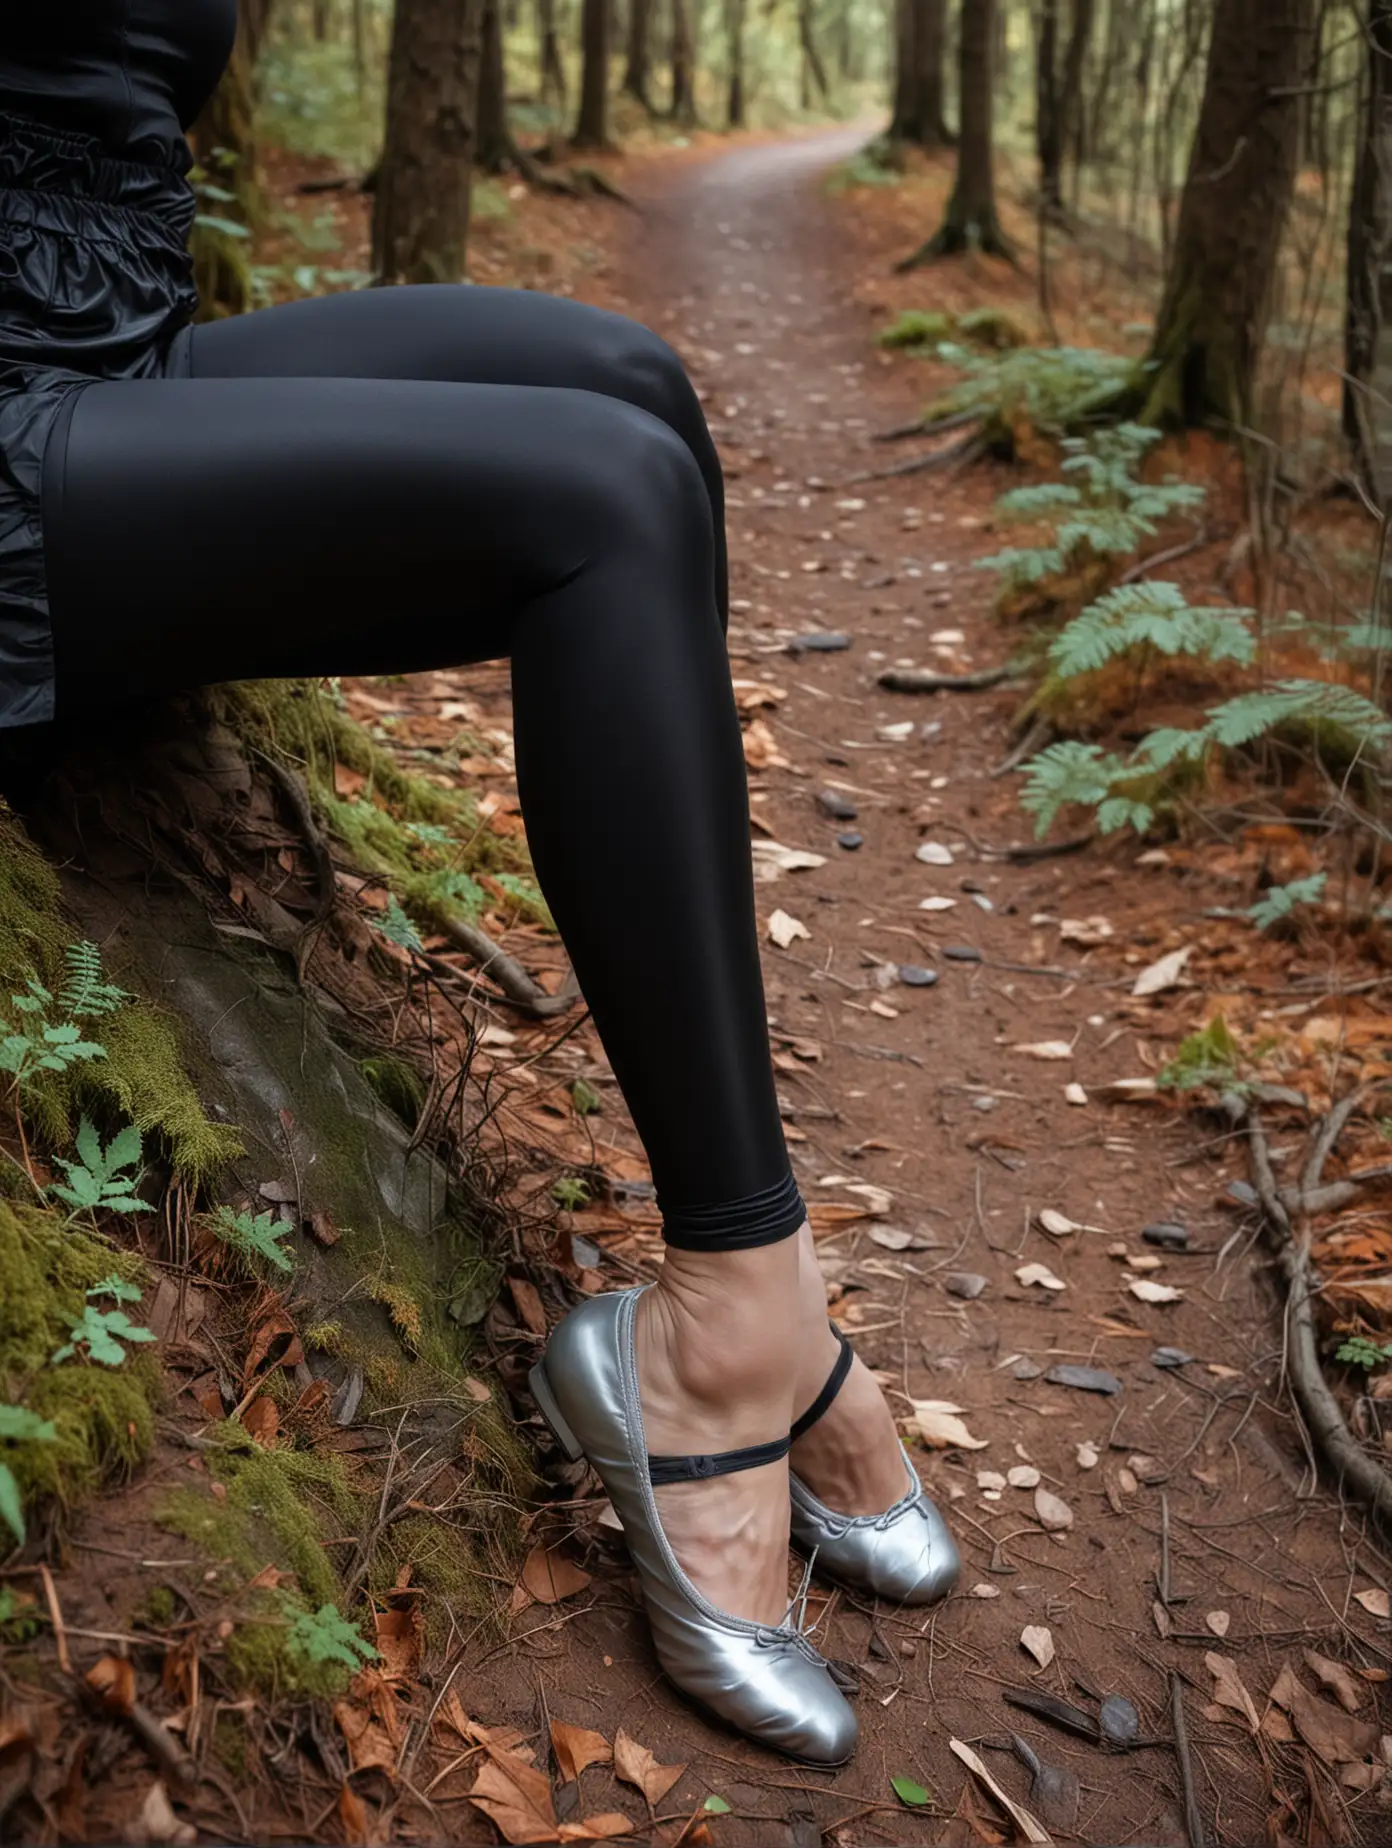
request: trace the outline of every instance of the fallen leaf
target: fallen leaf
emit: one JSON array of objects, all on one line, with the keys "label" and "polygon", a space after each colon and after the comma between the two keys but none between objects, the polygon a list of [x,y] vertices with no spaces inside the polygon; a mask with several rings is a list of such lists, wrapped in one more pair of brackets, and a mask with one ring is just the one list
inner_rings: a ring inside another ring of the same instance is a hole
[{"label": "fallen leaf", "polygon": [[1073,1525],[1074,1518],[1073,1511],[1062,1499],[1040,1485],[1035,1491],[1034,1504],[1036,1517],[1048,1532],[1064,1532]]},{"label": "fallen leaf", "polygon": [[129,1660],[108,1654],[102,1656],[86,1674],[86,1685],[99,1699],[103,1708],[112,1713],[124,1716],[129,1715],[135,1702],[136,1692],[134,1667]]},{"label": "fallen leaf", "polygon": [[557,1720],[551,1720],[551,1739],[563,1783],[573,1781],[591,1764],[613,1762],[613,1747],[599,1732],[582,1728]]},{"label": "fallen leaf", "polygon": [[755,718],[745,729],[743,734],[744,752],[747,765],[752,769],[791,768],[790,761],[780,748],[767,722],[760,718]]},{"label": "fallen leaf", "polygon": [[1076,1460],[1079,1468],[1088,1472],[1097,1467],[1100,1460],[1100,1454],[1096,1446],[1090,1442],[1081,1442],[1076,1447]]},{"label": "fallen leaf", "polygon": [[241,1422],[248,1435],[262,1447],[269,1448],[273,1446],[279,1431],[279,1410],[274,1400],[263,1394],[258,1396],[243,1412]]},{"label": "fallen leaf", "polygon": [[1310,1693],[1299,1680],[1290,1665],[1286,1662],[1271,1689],[1269,1700],[1287,1712],[1300,1738],[1329,1766],[1361,1761],[1378,1751],[1379,1727],[1353,1717],[1342,1709]]},{"label": "fallen leaf", "polygon": [[782,874],[820,868],[826,864],[826,857],[811,851],[789,847],[775,841],[759,839],[751,843],[755,880],[761,883],[769,883],[777,880]]},{"label": "fallen leaf", "polygon": [[631,1820],[619,1812],[607,1812],[585,1819],[578,1823],[561,1823],[558,1828],[558,1839],[563,1842],[578,1841],[606,1841],[632,1833],[634,1826]]},{"label": "fallen leaf", "polygon": [[1010,1468],[1007,1477],[1009,1487],[1026,1490],[1037,1487],[1040,1482],[1040,1471],[1032,1465],[1021,1465]]},{"label": "fallen leaf", "polygon": [[511,1276],[507,1278],[508,1289],[519,1318],[531,1334],[544,1337],[547,1330],[547,1320],[537,1287],[528,1279]]},{"label": "fallen leaf", "polygon": [[768,919],[767,932],[771,941],[781,949],[788,949],[794,941],[801,939],[810,940],[811,933],[803,923],[781,909],[776,909]]},{"label": "fallen leaf", "polygon": [[1071,1042],[1059,1040],[1013,1045],[1011,1051],[1043,1061],[1063,1061],[1071,1059],[1075,1053]]},{"label": "fallen leaf", "polygon": [[933,841],[926,841],[919,846],[915,853],[915,859],[924,864],[946,867],[954,864],[954,857],[950,849],[943,844]]},{"label": "fallen leaf", "polygon": [[988,1440],[979,1440],[972,1436],[961,1416],[962,1408],[947,1402],[927,1401],[913,1401],[914,1424],[923,1441],[931,1447],[977,1450],[987,1447]]},{"label": "fallen leaf", "polygon": [[1106,941],[1115,935],[1113,924],[1104,916],[1095,915],[1085,919],[1062,919],[1059,928],[1060,941],[1086,947],[1091,947]]},{"label": "fallen leaf", "polygon": [[1205,1617],[1206,1626],[1212,1634],[1220,1639],[1226,1637],[1230,1627],[1230,1614],[1224,1610],[1214,1610],[1207,1613]]},{"label": "fallen leaf", "polygon": [[370,1838],[370,1825],[366,1806],[360,1796],[346,1783],[341,1788],[336,1807],[341,1836],[346,1848],[369,1848]]},{"label": "fallen leaf", "polygon": [[1386,1619],[1392,1614],[1392,1602],[1387,1591],[1381,1588],[1374,1588],[1355,1592],[1354,1597],[1363,1609],[1375,1617]]},{"label": "fallen leaf", "polygon": [[333,1714],[347,1744],[352,1770],[380,1769],[395,1778],[398,1747],[387,1729],[368,1708],[351,1699],[344,1699],[334,1703]]},{"label": "fallen leaf", "polygon": [[890,1778],[891,1787],[901,1803],[910,1807],[925,1806],[931,1802],[930,1794],[923,1786],[907,1776],[897,1775]]},{"label": "fallen leaf", "polygon": [[620,1729],[614,1742],[613,1759],[615,1774],[623,1781],[630,1783],[640,1790],[651,1807],[655,1808],[684,1774],[687,1768],[686,1764],[661,1766],[649,1750]]},{"label": "fallen leaf", "polygon": [[198,1829],[192,1825],[180,1821],[173,1809],[162,1782],[155,1782],[149,1789],[129,1839],[134,1844],[192,1844],[198,1840]]},{"label": "fallen leaf", "polygon": [[988,1600],[997,1598],[1001,1595],[998,1587],[981,1582],[972,1587],[969,1595],[980,1600]]},{"label": "fallen leaf", "polygon": [[1004,1490],[1007,1485],[1006,1477],[998,1472],[987,1470],[977,1471],[977,1488],[983,1491],[999,1492]]},{"label": "fallen leaf", "polygon": [[1255,1735],[1259,1729],[1260,1721],[1252,1698],[1242,1681],[1236,1664],[1232,1659],[1213,1652],[1206,1652],[1204,1661],[1215,1681],[1215,1701],[1219,1706],[1234,1709],[1246,1719],[1251,1732]]},{"label": "fallen leaf", "polygon": [[1089,1100],[1087,1091],[1082,1084],[1075,1081],[1069,1083],[1064,1090],[1065,1101],[1070,1105],[1077,1107],[1086,1106]]},{"label": "fallen leaf", "polygon": [[1307,1647],[1302,1653],[1305,1663],[1318,1680],[1331,1691],[1344,1709],[1350,1713],[1356,1712],[1364,1699],[1364,1689],[1346,1666]]},{"label": "fallen leaf", "polygon": [[520,1577],[520,1585],[538,1602],[549,1605],[557,1603],[585,1589],[591,1582],[590,1575],[556,1548],[539,1541],[533,1546],[524,1563]]},{"label": "fallen leaf", "polygon": [[424,1622],[416,1597],[398,1600],[396,1607],[374,1612],[375,1643],[382,1661],[383,1672],[403,1682],[413,1681],[420,1667],[424,1640]]},{"label": "fallen leaf", "polygon": [[1131,1294],[1144,1302],[1152,1304],[1162,1304],[1171,1303],[1182,1299],[1184,1291],[1176,1286],[1161,1284],[1145,1278],[1129,1279],[1128,1286]]},{"label": "fallen leaf", "polygon": [[1192,945],[1163,956],[1139,973],[1132,990],[1133,997],[1145,997],[1179,986],[1182,973],[1192,953]]},{"label": "fallen leaf", "polygon": [[872,1183],[860,1181],[841,1182],[843,1190],[858,1196],[866,1202],[867,1209],[872,1216],[881,1217],[891,1211],[893,1204],[893,1195],[887,1190]]},{"label": "fallen leaf", "polygon": [[1031,1625],[1025,1627],[1022,1631],[1020,1639],[1021,1646],[1033,1657],[1042,1669],[1047,1669],[1054,1660],[1056,1651],[1051,1632],[1047,1627]]},{"label": "fallen leaf", "polygon": [[489,1818],[509,1844],[557,1841],[558,1825],[546,1775],[514,1753],[492,1748],[469,1793],[469,1801]]},{"label": "fallen leaf", "polygon": [[921,900],[918,909],[927,912],[944,912],[956,908],[957,900],[951,897],[939,896],[933,896]]},{"label": "fallen leaf", "polygon": [[1015,1275],[1017,1282],[1026,1287],[1035,1286],[1054,1292],[1063,1291],[1068,1286],[1045,1265],[1036,1261],[1017,1268]]},{"label": "fallen leaf", "polygon": [[1065,1215],[1051,1208],[1042,1208],[1036,1216],[1037,1222],[1044,1231],[1055,1237],[1062,1237],[1081,1232],[1085,1229],[1080,1223],[1073,1221]]},{"label": "fallen leaf", "polygon": [[1014,1800],[994,1778],[974,1750],[956,1738],[950,1738],[949,1745],[951,1750],[985,1786],[994,1798],[1010,1816],[1026,1842],[1040,1848],[1052,1848],[1053,1838],[1030,1812]]},{"label": "fallen leaf", "polygon": [[245,1589],[249,1591],[265,1589],[275,1591],[284,1580],[294,1578],[293,1573],[277,1568],[271,1563],[259,1570],[247,1583]]}]

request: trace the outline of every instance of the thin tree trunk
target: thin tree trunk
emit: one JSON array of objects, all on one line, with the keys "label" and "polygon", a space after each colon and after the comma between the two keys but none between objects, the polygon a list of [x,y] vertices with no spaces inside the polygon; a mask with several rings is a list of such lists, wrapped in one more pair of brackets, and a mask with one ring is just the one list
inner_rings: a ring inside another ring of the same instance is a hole
[{"label": "thin tree trunk", "polygon": [[560,52],[555,16],[555,0],[537,0],[537,26],[539,46],[540,85],[543,102],[552,97],[558,109],[564,110],[567,96],[566,74]]},{"label": "thin tree trunk", "polygon": [[628,20],[626,67],[621,89],[624,93],[635,98],[650,113],[654,113],[650,95],[650,40],[651,0],[630,0]]},{"label": "thin tree trunk", "polygon": [[810,107],[810,91],[814,86],[824,105],[829,101],[830,89],[828,77],[816,42],[811,0],[799,0],[798,13],[798,27],[804,74],[804,107]]},{"label": "thin tree trunk", "polygon": [[692,39],[686,0],[671,0],[671,83],[670,118],[679,126],[688,128],[696,125]]},{"label": "thin tree trunk", "polygon": [[1041,0],[1036,19],[1035,134],[1041,213],[1057,214],[1062,212],[1062,166],[1063,140],[1057,66],[1058,25],[1061,0]]},{"label": "thin tree trunk", "polygon": [[907,141],[930,149],[953,144],[945,122],[944,65],[946,46],[946,0],[901,0],[896,12],[896,75],[893,113],[889,130],[891,140]]},{"label": "thin tree trunk", "polygon": [[1359,118],[1359,134],[1348,227],[1344,425],[1359,472],[1385,512],[1392,503],[1392,0],[1372,0],[1367,26],[1367,60]]},{"label": "thin tree trunk", "polygon": [[746,120],[745,103],[744,41],[746,0],[725,0],[725,17],[727,48],[728,82],[727,125],[732,130],[743,128]]},{"label": "thin tree trunk", "polygon": [[582,0],[581,25],[582,62],[581,90],[577,123],[570,142],[574,149],[602,149],[608,146],[608,77],[610,10],[609,0]]},{"label": "thin tree trunk", "polygon": [[479,83],[483,0],[397,0],[390,59],[385,140],[375,201],[373,231],[374,265],[383,283],[456,282],[464,279]]},{"label": "thin tree trunk", "polygon": [[501,173],[510,166],[514,150],[507,118],[506,94],[505,45],[499,0],[482,0],[483,12],[482,19],[475,164],[487,173]]},{"label": "thin tree trunk", "polygon": [[996,0],[963,0],[959,40],[960,126],[956,179],[943,224],[933,238],[899,267],[904,268],[973,248],[1013,260],[1014,251],[1000,224],[995,200],[993,134],[993,55],[995,40]]},{"label": "thin tree trunk", "polygon": [[322,43],[328,39],[330,23],[330,9],[329,0],[313,0],[312,15],[312,31],[315,41]]},{"label": "thin tree trunk", "polygon": [[1310,76],[1315,0],[1217,0],[1204,95],[1181,204],[1172,257],[1145,377],[1145,420],[1185,425],[1215,419],[1240,427],[1248,422],[1255,376],[1276,280],[1280,246],[1294,187],[1300,132],[1299,92]]}]

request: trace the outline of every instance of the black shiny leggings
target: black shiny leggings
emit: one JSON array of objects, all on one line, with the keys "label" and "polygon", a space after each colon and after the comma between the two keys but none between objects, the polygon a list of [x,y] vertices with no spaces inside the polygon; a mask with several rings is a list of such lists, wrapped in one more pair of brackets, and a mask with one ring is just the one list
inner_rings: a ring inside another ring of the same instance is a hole
[{"label": "black shiny leggings", "polygon": [[744,762],[722,633],[726,581],[720,466],[691,384],[667,345],[633,322],[551,297],[485,288],[417,287],[354,294],[270,309],[194,331],[190,377],[98,383],[83,390],[44,476],[45,539],[57,652],[59,717],[199,684],[256,677],[404,672],[510,656],[520,792],[534,864],[651,1163],[670,1244],[727,1251],[773,1242],[795,1231],[804,1214],[789,1167],[774,1091],[754,919]]}]

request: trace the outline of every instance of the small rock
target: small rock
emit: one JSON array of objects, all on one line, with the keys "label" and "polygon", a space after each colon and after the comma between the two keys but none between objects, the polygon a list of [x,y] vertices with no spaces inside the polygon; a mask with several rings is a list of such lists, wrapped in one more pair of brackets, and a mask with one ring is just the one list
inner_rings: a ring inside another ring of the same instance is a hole
[{"label": "small rock", "polygon": [[1062,1499],[1041,1486],[1036,1488],[1034,1502],[1036,1517],[1045,1530],[1051,1532],[1063,1532],[1072,1527],[1074,1519],[1073,1511]]},{"label": "small rock", "polygon": [[853,821],[858,818],[858,809],[856,804],[834,791],[826,790],[816,794],[815,800],[817,807],[832,820]]},{"label": "small rock", "polygon": [[864,837],[860,833],[852,831],[840,832],[836,837],[836,842],[838,846],[847,851],[856,851],[863,845]]},{"label": "small rock", "polygon": [[1156,1222],[1144,1227],[1141,1236],[1143,1241],[1159,1248],[1173,1250],[1187,1250],[1190,1236],[1187,1227],[1177,1222]]},{"label": "small rock", "polygon": [[997,1472],[984,1470],[977,1473],[977,1487],[983,1491],[994,1491],[998,1493],[1007,1486],[1007,1478]]},{"label": "small rock", "polygon": [[1109,1743],[1117,1745],[1129,1745],[1139,1734],[1139,1715],[1134,1705],[1124,1697],[1113,1694],[1106,1697],[1102,1702],[1099,1714],[1099,1722],[1102,1735]]},{"label": "small rock", "polygon": [[947,1293],[952,1296],[964,1300],[975,1300],[986,1289],[989,1280],[980,1274],[957,1272],[948,1276],[945,1286]]},{"label": "small rock", "polygon": [[945,947],[942,953],[946,959],[956,962],[975,964],[983,962],[983,954],[977,947],[968,945],[953,945]]},{"label": "small rock", "polygon": [[1099,1452],[1095,1444],[1086,1441],[1077,1444],[1075,1453],[1078,1467],[1083,1470],[1089,1471],[1097,1467],[1100,1460]]},{"label": "small rock", "polygon": [[1019,1382],[1026,1382],[1039,1378],[1043,1371],[1041,1367],[1027,1357],[1022,1356],[1014,1364],[1012,1368],[1012,1377]]},{"label": "small rock", "polygon": [[1230,1626],[1230,1615],[1226,1610],[1216,1609],[1206,1613],[1205,1624],[1212,1634],[1221,1639],[1227,1636]]},{"label": "small rock", "polygon": [[1237,1179],[1230,1182],[1226,1191],[1228,1198],[1241,1205],[1254,1208],[1260,1206],[1260,1199],[1254,1187],[1245,1180]]},{"label": "small rock", "polygon": [[1047,1627],[1030,1625],[1023,1628],[1020,1639],[1021,1646],[1030,1653],[1042,1669],[1047,1669],[1055,1658],[1055,1645],[1050,1631]]},{"label": "small rock", "polygon": [[899,980],[910,987],[930,987],[938,984],[939,976],[936,971],[920,965],[904,964],[898,966]]},{"label": "small rock", "polygon": [[911,1659],[915,1657],[917,1646],[915,1641],[911,1639],[905,1639],[899,1643],[899,1652],[902,1657]]},{"label": "small rock", "polygon": [[1151,1355],[1151,1364],[1162,1369],[1178,1369],[1192,1363],[1194,1357],[1185,1351],[1175,1347],[1159,1347]]},{"label": "small rock", "polygon": [[787,651],[794,655],[806,652],[838,652],[851,648],[852,638],[843,632],[814,632],[795,637],[787,645]]},{"label": "small rock", "polygon": [[1115,1395],[1123,1390],[1123,1382],[1114,1375],[1102,1369],[1082,1366],[1071,1363],[1063,1363],[1051,1367],[1044,1375],[1047,1382],[1080,1390],[1109,1395]]},{"label": "small rock", "polygon": [[989,1114],[999,1107],[999,1099],[991,1095],[984,1095],[974,1099],[972,1107],[982,1114]]},{"label": "small rock", "polygon": [[998,1598],[1001,1594],[999,1588],[989,1584],[982,1582],[975,1585],[968,1595],[975,1598],[984,1600]]},{"label": "small rock", "polygon": [[1041,1472],[1033,1465],[1016,1465],[1008,1471],[1006,1480],[1009,1487],[1026,1490],[1038,1487],[1041,1479]]},{"label": "small rock", "polygon": [[926,841],[919,846],[915,854],[915,859],[921,863],[939,866],[951,866],[954,862],[954,857],[950,849],[943,844],[935,841]]}]

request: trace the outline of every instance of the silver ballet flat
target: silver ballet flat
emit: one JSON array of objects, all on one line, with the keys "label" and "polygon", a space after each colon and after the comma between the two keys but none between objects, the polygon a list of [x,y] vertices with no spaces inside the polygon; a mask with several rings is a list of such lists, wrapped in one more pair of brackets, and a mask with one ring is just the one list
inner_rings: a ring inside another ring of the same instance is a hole
[{"label": "silver ballet flat", "polygon": [[[895,1604],[927,1605],[941,1600],[953,1589],[960,1571],[960,1555],[939,1510],[923,1489],[912,1463],[900,1445],[907,1479],[905,1495],[882,1514],[847,1516],[827,1507],[794,1472],[790,1479],[793,1544],[827,1576]],[[795,1442],[826,1412],[840,1390],[854,1358],[849,1341],[832,1325],[842,1348],[836,1364],[818,1398],[794,1424],[789,1440]]]},{"label": "silver ballet flat", "polygon": [[599,1475],[621,1523],[640,1582],[658,1660],[678,1688],[746,1736],[807,1763],[841,1765],[852,1755],[858,1737],[858,1721],[824,1661],[789,1617],[777,1626],[756,1624],[719,1610],[705,1598],[681,1568],[664,1534],[653,1494],[654,1484],[702,1480],[778,1460],[787,1453],[790,1438],[713,1456],[653,1457],[647,1454],[639,1397],[634,1334],[636,1301],[642,1289],[593,1296],[571,1312],[552,1334],[545,1354],[530,1375],[537,1407],[571,1460],[586,1458]]}]

